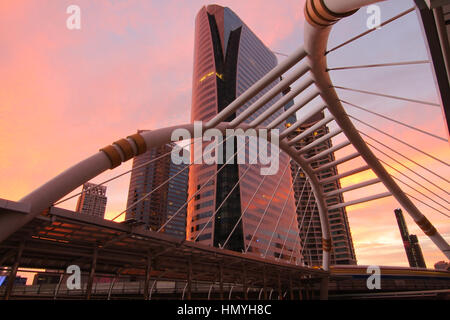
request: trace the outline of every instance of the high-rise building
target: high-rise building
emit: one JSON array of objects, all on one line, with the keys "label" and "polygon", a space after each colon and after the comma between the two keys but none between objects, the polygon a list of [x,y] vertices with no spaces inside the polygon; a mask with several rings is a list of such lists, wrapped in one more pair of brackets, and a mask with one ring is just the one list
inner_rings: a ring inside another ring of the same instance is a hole
[{"label": "high-rise building", "polygon": [[[315,205],[313,192],[310,185],[307,181],[305,176],[301,171],[297,176],[298,164],[291,160],[292,176],[295,196],[300,234],[304,248],[303,254],[306,264],[313,266],[321,266],[323,253],[322,250],[322,231],[318,209],[319,208]],[[356,257],[349,224],[345,207],[328,211],[328,220],[330,227],[332,245],[331,260],[331,264],[338,264],[351,265],[356,264]],[[329,128],[325,125],[320,127],[294,145],[297,150],[329,133]],[[319,113],[309,119],[297,129],[296,134],[301,134],[323,119],[323,113]],[[332,141],[329,139],[305,152],[305,157],[309,158],[332,146]],[[333,152],[311,163],[311,167],[315,168],[335,160]],[[324,192],[328,192],[340,189],[340,184],[338,180],[324,185]],[[331,205],[344,202],[341,193],[334,196],[326,199],[328,205]],[[337,167],[332,167],[321,172],[320,175],[324,178],[337,174]],[[289,127],[296,122],[296,116],[292,115],[285,122],[286,127]],[[285,111],[293,105],[292,101],[285,106]],[[290,90],[288,87],[283,94],[287,94]]]},{"label": "high-rise building", "polygon": [[[183,207],[187,199],[188,176],[189,168],[184,164],[174,164],[171,160],[170,153],[174,145],[168,144],[158,147],[152,148],[146,152],[134,158],[132,167],[127,204],[126,220],[133,219],[137,222],[145,224],[150,229],[155,231],[160,229],[168,219],[172,219],[161,231],[181,239],[185,239],[186,231],[186,206]],[[140,202],[133,206],[133,204],[153,190],[153,193]],[[167,179],[171,179],[168,183],[164,184]]]},{"label": "high-rise building", "polygon": [[[237,251],[246,250],[250,253],[295,261],[299,261],[300,245],[298,235],[298,227],[295,221],[295,210],[290,175],[289,158],[281,153],[278,173],[266,177],[259,190],[252,199],[254,193],[263,178],[260,174],[261,165],[227,164],[223,169],[221,165],[196,165],[191,168],[189,180],[189,196],[201,188],[203,189],[188,206],[187,229],[187,238],[212,246],[220,246]],[[216,5],[209,5],[201,9],[197,15],[195,25],[195,41],[192,104],[191,121],[208,121],[277,65],[277,58],[232,10]],[[276,84],[277,80],[230,116],[228,122],[240,114],[252,103]],[[251,121],[282,96],[278,95],[261,110],[245,122]],[[261,125],[267,124],[281,113],[276,113]],[[202,188],[211,176],[215,176],[206,187]],[[235,185],[237,186],[224,203],[223,202]],[[275,191],[279,181],[279,189]],[[234,232],[230,233],[236,225]]]},{"label": "high-rise building", "polygon": [[106,191],[107,187],[94,184],[90,183],[84,183],[82,189],[82,193],[78,199],[76,208],[76,212],[82,213],[100,218],[104,218],[106,207],[107,199],[106,195]]},{"label": "high-rise building", "polygon": [[394,211],[399,228],[401,236],[404,246],[407,257],[410,267],[415,267],[426,268],[425,261],[416,235],[410,235],[401,209],[395,209]]}]

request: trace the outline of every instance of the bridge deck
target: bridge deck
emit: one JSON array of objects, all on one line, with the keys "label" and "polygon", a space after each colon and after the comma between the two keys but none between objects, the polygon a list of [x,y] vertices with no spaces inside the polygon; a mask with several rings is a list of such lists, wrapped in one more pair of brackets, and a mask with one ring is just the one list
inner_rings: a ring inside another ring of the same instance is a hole
[{"label": "bridge deck", "polygon": [[[263,287],[264,277],[268,288],[278,288],[278,281],[284,289],[291,285],[297,288],[303,281],[314,282],[329,275],[325,271],[262,258],[249,254],[244,254],[175,239],[170,236],[146,230],[143,227],[124,223],[117,223],[80,214],[64,209],[52,207],[0,244],[0,266],[10,266],[14,264],[20,244],[24,243],[20,263],[20,268],[33,268],[59,270],[64,270],[70,265],[78,265],[83,272],[90,272],[95,250],[97,250],[97,260],[95,270],[97,276],[118,274],[145,277],[148,255],[152,260],[152,278],[178,279],[187,280],[189,258],[191,260],[192,270],[191,275],[193,281],[219,282],[220,265],[223,269],[223,282],[242,285],[244,268],[248,287]],[[26,208],[19,207],[17,203],[0,201],[0,214],[25,214]]]}]

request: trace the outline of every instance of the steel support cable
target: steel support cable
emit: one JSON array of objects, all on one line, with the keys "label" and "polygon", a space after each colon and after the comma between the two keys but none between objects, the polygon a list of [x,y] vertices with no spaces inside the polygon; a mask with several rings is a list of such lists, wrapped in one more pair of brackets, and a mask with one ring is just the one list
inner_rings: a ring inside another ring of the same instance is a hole
[{"label": "steel support cable", "polygon": [[348,115],[349,117],[360,122],[373,129],[397,141],[421,153],[443,164],[447,166],[450,166],[449,164],[442,160],[436,157],[417,148],[408,143],[405,142],[381,130],[357,118],[349,114]]},{"label": "steel support cable", "polygon": [[232,235],[236,229],[238,225],[247,211],[251,203],[261,187],[265,180],[267,176],[268,175],[264,175],[259,184],[257,188],[250,199],[245,209],[240,216],[240,217],[234,226],[223,245],[224,246],[220,246],[220,243],[219,245],[221,248],[225,248]]},{"label": "steel support cable", "polygon": [[[397,172],[401,175],[405,177],[409,180],[417,184],[421,187],[443,200],[448,203],[448,201],[435,194],[428,189],[426,187],[419,183],[414,180],[392,166],[388,164],[384,161],[380,159],[378,160],[381,162],[382,162]],[[426,194],[421,193],[424,197],[444,208],[445,210],[449,210],[447,206],[441,204],[428,196],[424,195]],[[418,192],[420,191],[415,190]]]},{"label": "steel support cable", "polygon": [[[298,209],[301,203],[301,199],[303,195],[306,185],[308,181],[308,177],[307,177],[304,184],[300,195],[298,199],[300,200],[297,203],[295,210],[295,214],[294,214],[290,224],[289,229],[287,234],[289,235],[294,221],[297,220],[294,218],[298,217],[297,212]],[[286,237],[283,244],[281,254],[280,252],[280,256],[281,258],[286,244],[287,240],[288,237]],[[302,222],[300,226],[302,225],[304,216],[302,218]],[[298,223],[298,220],[297,221]],[[299,229],[300,231],[300,228]]]},{"label": "steel support cable", "polygon": [[[157,231],[158,232],[159,232],[174,218],[181,212],[185,206],[187,206],[190,201],[195,198],[195,196],[201,192],[203,188],[207,186],[212,179],[216,177],[219,172],[225,167],[226,164],[228,164],[233,160],[236,155],[243,147],[242,147],[234,153],[233,156],[224,163],[225,165],[222,165],[216,172],[215,174],[208,178],[208,180],[190,197],[183,205],[183,206],[178,209],[173,216],[164,223]],[[247,144],[245,142],[244,146]]]},{"label": "steel support cable", "polygon": [[439,210],[432,206],[417,198],[407,193],[404,193],[409,197],[410,197],[415,200],[432,209],[436,211],[449,218],[450,218],[450,216],[445,214],[446,213],[443,213]]},{"label": "steel support cable", "polygon": [[[182,169],[180,170],[174,175],[166,180],[155,188],[133,203],[123,211],[113,218],[111,221],[113,221],[138,204],[143,201],[152,194],[166,184],[175,178],[187,169],[194,165],[195,164],[193,161],[192,163],[186,166]],[[226,142],[229,139],[234,136],[231,135],[216,145],[219,146]]]},{"label": "steel support cable", "polygon": [[366,94],[371,95],[388,98],[402,101],[411,102],[427,105],[440,108],[442,107],[438,104],[430,102],[419,100],[390,95],[383,94],[375,92],[357,89],[350,88],[339,86],[333,86],[333,88],[338,89],[354,92]]},{"label": "steel support cable", "polygon": [[273,192],[270,200],[266,207],[262,216],[256,228],[244,253],[248,253],[247,252],[250,246],[257,231],[258,231],[261,224],[265,216],[277,191],[285,174],[288,167],[290,167],[290,162],[288,161],[286,166]]},{"label": "steel support cable", "polygon": [[133,203],[123,211],[113,218],[111,221],[114,221],[119,217],[135,206],[143,201],[151,195],[169,182],[175,178],[187,169],[191,167],[195,163],[190,163],[192,164],[187,165],[173,176],[167,179],[162,183],[156,187],[156,188],[149,192]]},{"label": "steel support cable", "polygon": [[[96,185],[88,188],[76,194],[61,200],[53,204],[53,206],[60,204],[76,197],[91,190],[117,179],[131,172],[141,168],[149,165],[154,162],[171,154],[173,152],[171,151],[168,152],[156,158],[150,160],[142,164],[115,176]],[[194,140],[201,139],[203,138],[198,138]],[[190,145],[193,142],[189,142]]]},{"label": "steel support cable", "polygon": [[[450,181],[437,174],[419,163],[418,163],[410,158],[400,153],[394,149],[386,145],[380,141],[359,130],[358,131],[358,132],[367,137],[386,148],[398,155],[401,156],[411,162],[430,173],[446,182],[450,185]],[[449,193],[443,189],[426,178],[422,176],[420,176],[431,184],[445,192]]]},{"label": "steel support cable", "polygon": [[[407,167],[397,160],[381,150],[368,142],[366,142],[369,146],[373,148],[387,157],[403,167],[419,176],[419,177],[423,178],[420,174],[416,173],[412,170]],[[435,196],[448,203],[449,205],[450,203],[450,202],[440,196],[427,188],[420,183],[408,177],[408,179],[409,179],[417,184],[421,187],[427,190]],[[447,195],[450,194],[446,191],[442,189],[440,190],[443,190]]]},{"label": "steel support cable", "polygon": [[[358,35],[350,39],[339,45],[334,47],[326,52],[326,54],[327,54],[336,50],[363,37],[364,36],[378,30],[378,28],[373,28]],[[384,22],[380,24],[380,28],[406,15],[411,12],[415,11],[415,7],[413,7],[399,14]]]},{"label": "steel support cable", "polygon": [[[300,245],[301,238],[300,237],[301,229],[305,220],[306,212],[310,203],[310,200],[313,193],[311,190],[308,197],[307,205],[306,203],[305,209],[303,212],[303,214],[301,222],[299,226],[299,234],[296,242],[291,253],[290,259],[289,262],[291,262],[293,255],[297,246]],[[301,198],[299,198],[299,205],[301,202]],[[306,186],[306,183],[305,184]]]},{"label": "steel support cable", "polygon": [[211,222],[214,217],[215,217],[217,213],[222,207],[228,199],[239,184],[242,179],[244,178],[251,167],[250,164],[241,176],[240,176],[238,180],[224,199],[205,224],[201,231],[199,232],[194,240],[195,242]]},{"label": "steel support cable", "polygon": [[351,66],[339,67],[327,68],[327,71],[349,70],[356,69],[374,68],[381,67],[396,66],[413,65],[424,64],[428,64],[431,62],[428,60],[420,60],[416,61],[409,61],[405,62],[387,63],[379,64],[359,65]]},{"label": "steel support cable", "polygon": [[[435,203],[448,210],[448,208],[442,205],[429,197],[420,191],[410,185],[404,181],[397,177],[391,174],[390,173],[391,177],[392,177],[410,188],[416,192],[420,194],[429,200]],[[395,171],[399,173],[403,176],[407,177],[409,180],[410,178],[401,173],[401,172],[385,162],[384,160],[378,159],[379,161],[389,167]],[[445,216],[450,218],[450,216],[443,212],[437,209],[434,208],[432,208]]]},{"label": "steel support cable", "polygon": [[[279,223],[283,214],[284,214],[289,198],[292,193],[293,189],[293,185],[290,189],[283,206],[282,210],[278,217],[277,222],[273,231],[269,242],[265,252],[264,254],[264,258],[265,258],[270,247],[273,237],[276,232],[278,228]],[[297,178],[301,168],[300,165],[293,180],[293,184],[294,184]],[[295,217],[296,212],[293,214]]]},{"label": "steel support cable", "polygon": [[307,243],[310,227],[314,217],[315,213],[315,207],[316,207],[315,205],[312,211],[310,220],[308,224],[307,231],[305,237],[305,243],[300,253],[300,256],[302,256],[303,252],[307,245]]},{"label": "steel support cable", "polygon": [[377,116],[390,121],[401,125],[408,128],[427,135],[445,142],[447,142],[447,139],[424,130],[418,128],[400,121],[396,120],[384,115],[370,110],[365,108],[346,101],[344,100],[339,100],[342,102],[346,104],[366,112]]},{"label": "steel support cable", "polygon": [[[308,225],[307,231],[305,236],[305,240],[304,244],[300,253],[300,258],[302,257],[303,251],[307,244],[308,235],[309,231],[309,227]],[[317,206],[317,202],[315,202],[312,210],[310,223],[308,224],[310,225],[311,222],[315,212]],[[289,261],[290,263],[293,256],[294,250],[291,254],[291,256]],[[304,258],[303,261],[305,260]],[[305,211],[306,213],[306,210]],[[299,238],[300,240],[300,237]]]}]

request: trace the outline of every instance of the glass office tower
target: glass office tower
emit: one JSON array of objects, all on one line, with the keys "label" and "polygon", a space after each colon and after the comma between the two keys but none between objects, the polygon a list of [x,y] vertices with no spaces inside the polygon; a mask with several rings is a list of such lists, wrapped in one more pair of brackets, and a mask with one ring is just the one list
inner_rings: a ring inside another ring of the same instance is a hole
[{"label": "glass office tower", "polygon": [[[266,176],[259,190],[252,199],[254,193],[263,178],[260,174],[261,165],[251,165],[244,177],[244,172],[248,169],[247,165],[230,164],[221,169],[221,165],[195,165],[191,167],[189,179],[189,198],[220,170],[217,176],[208,183],[188,206],[187,227],[187,238],[208,245],[225,247],[239,252],[248,248],[248,252],[260,255],[294,261],[299,261],[300,249],[299,232],[296,218],[290,170],[289,158],[282,153],[280,160],[278,174]],[[276,66],[277,60],[275,56],[234,12],[229,9],[215,5],[209,5],[201,9],[197,15],[195,29],[194,62],[191,121],[205,121],[209,120]],[[242,112],[253,102],[275,85],[278,81],[269,86],[261,93],[239,109],[226,121],[230,121]],[[245,122],[250,121],[269,107],[282,96],[278,95],[256,114]],[[227,200],[222,204],[225,198],[239,180],[238,185]],[[281,113],[276,113],[262,124],[267,124]],[[230,237],[230,232],[237,223],[237,227]],[[276,189],[272,202],[272,195]],[[242,220],[238,222],[242,214]]]},{"label": "glass office tower", "polygon": [[[131,207],[126,213],[126,220],[132,219],[139,223],[143,223],[150,229],[154,231],[158,230],[169,219],[173,218],[165,227],[162,232],[184,240],[186,236],[186,207],[183,207],[187,199],[188,175],[189,167],[177,175],[177,173],[187,166],[183,164],[177,165],[172,162],[170,156],[162,156],[172,151],[173,146],[169,144],[161,146],[149,149],[148,151],[134,158],[133,163],[133,170],[131,174],[127,204],[127,208]],[[132,205],[156,188],[159,188],[142,201],[134,205]],[[173,177],[170,182],[164,184],[164,182]],[[148,162],[157,159],[150,163]]]}]

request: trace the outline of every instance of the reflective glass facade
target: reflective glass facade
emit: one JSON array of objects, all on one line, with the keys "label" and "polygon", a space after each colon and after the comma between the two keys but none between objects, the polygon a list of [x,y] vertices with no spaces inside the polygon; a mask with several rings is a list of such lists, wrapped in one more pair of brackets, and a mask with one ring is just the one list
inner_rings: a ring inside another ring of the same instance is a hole
[{"label": "reflective glass facade", "polygon": [[[126,220],[133,219],[146,225],[152,230],[157,230],[181,208],[185,203],[187,199],[187,195],[188,175],[189,169],[186,169],[167,183],[154,192],[144,200],[131,208],[126,213]],[[172,150],[172,146],[168,145],[150,149],[145,153],[134,158],[133,163],[133,169],[130,180],[127,208],[144,196],[159,186],[182,170],[187,165],[175,165],[171,160],[170,154],[147,165],[144,164],[169,152]],[[167,226],[161,231],[184,240],[186,236],[186,207],[184,207],[167,225]]]},{"label": "reflective glass facade", "polygon": [[[294,187],[296,203],[301,202],[297,207],[297,211],[300,230],[300,236],[303,241],[304,249],[303,254],[306,264],[313,266],[321,266],[323,257],[322,244],[322,231],[318,209],[314,204],[314,196],[311,187],[303,173],[300,173],[294,183]],[[332,244],[331,261],[331,265],[338,264],[351,265],[356,263],[356,259],[347,213],[345,208],[339,208],[328,211],[328,220],[330,227]],[[329,133],[328,127],[324,125],[294,145],[298,150]],[[309,158],[318,154],[332,146],[332,141],[329,139],[305,152],[305,157]],[[298,129],[296,134],[300,134],[324,118],[323,113],[318,113],[316,116],[311,118]],[[334,153],[331,153],[311,163],[313,169],[335,160]],[[327,193],[341,188],[339,180],[323,185],[323,192]],[[332,167],[320,172],[319,179],[324,179],[337,174],[337,167]],[[327,206],[345,202],[341,193],[326,199]],[[298,166],[293,160],[291,164],[293,179],[297,172]],[[296,117],[292,117],[286,121],[287,128],[296,121]],[[294,103],[291,103],[284,108],[287,109]]]},{"label": "reflective glass facade", "polygon": [[[260,174],[261,165],[241,165],[235,164],[225,165],[207,187],[202,190],[188,206],[187,229],[187,238],[194,240],[211,217],[212,222],[206,227],[197,240],[201,243],[217,246],[223,246],[240,216],[245,211],[241,222],[228,240],[226,248],[238,251],[248,248],[249,253],[298,261],[300,249],[293,194],[289,158],[281,154],[278,174],[267,176],[254,198],[250,201],[255,191],[263,178]],[[196,18],[192,106],[191,120],[209,120],[276,66],[277,61],[275,56],[239,18],[231,9],[214,5],[201,8]],[[195,193],[204,183],[220,169],[222,165],[195,165],[190,169],[189,186],[189,197]],[[275,85],[278,81],[268,86],[265,90],[242,107],[227,120],[231,120],[242,112],[253,102]],[[279,99],[280,95],[265,105],[263,109],[245,122],[249,122]],[[222,202],[239,180],[239,184],[221,207]],[[267,124],[281,113],[276,113],[263,124]],[[216,211],[216,215],[212,220],[211,215]],[[247,149],[247,153],[256,151]],[[279,183],[279,189],[273,194]]]}]

